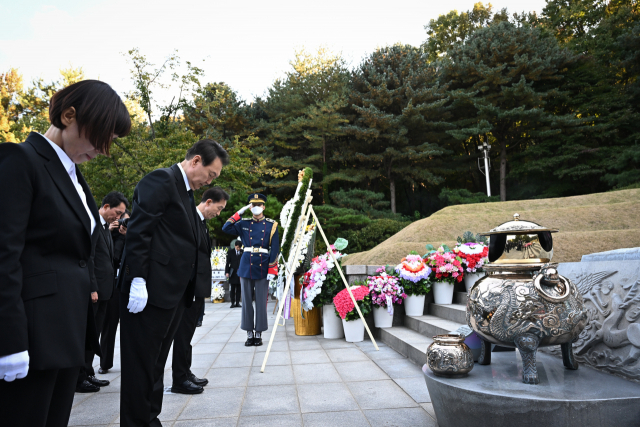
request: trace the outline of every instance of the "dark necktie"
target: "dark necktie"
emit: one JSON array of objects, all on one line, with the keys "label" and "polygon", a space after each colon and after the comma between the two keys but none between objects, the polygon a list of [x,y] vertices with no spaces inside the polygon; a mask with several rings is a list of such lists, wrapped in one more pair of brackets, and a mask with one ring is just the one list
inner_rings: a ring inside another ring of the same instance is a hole
[{"label": "dark necktie", "polygon": [[188,193],[191,207],[192,211],[192,215],[194,216],[194,219],[197,223],[197,220],[198,216],[196,212],[196,208],[193,194],[193,190],[188,190]]},{"label": "dark necktie", "polygon": [[104,225],[104,229],[107,230],[109,229],[109,223],[105,223]]}]

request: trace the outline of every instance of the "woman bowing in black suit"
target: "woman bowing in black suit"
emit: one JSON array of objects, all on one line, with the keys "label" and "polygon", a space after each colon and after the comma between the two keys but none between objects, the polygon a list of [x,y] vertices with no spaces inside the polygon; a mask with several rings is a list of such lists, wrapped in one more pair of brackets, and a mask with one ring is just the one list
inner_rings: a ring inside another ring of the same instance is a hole
[{"label": "woman bowing in black suit", "polygon": [[9,426],[67,426],[69,418],[79,369],[83,364],[85,347],[100,353],[91,307],[93,255],[99,214],[88,185],[76,165],[108,153],[113,139],[128,135],[131,125],[129,114],[118,94],[105,82],[86,80],[62,89],[51,97],[49,112],[51,126],[44,135],[32,131],[23,144],[0,143],[0,225],[0,358],[0,400],[4,409],[1,424]]}]

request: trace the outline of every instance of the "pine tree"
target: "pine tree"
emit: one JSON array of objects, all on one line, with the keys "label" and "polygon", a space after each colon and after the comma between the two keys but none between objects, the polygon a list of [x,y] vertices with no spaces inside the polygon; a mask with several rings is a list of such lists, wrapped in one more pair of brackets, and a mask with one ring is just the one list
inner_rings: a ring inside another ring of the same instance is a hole
[{"label": "pine tree", "polygon": [[277,80],[269,90],[268,98],[260,105],[269,118],[258,126],[258,132],[273,149],[272,165],[277,168],[290,171],[287,179],[265,182],[266,186],[281,192],[295,188],[297,181],[297,171],[303,167],[311,167],[314,171],[314,187],[322,186],[322,200],[328,191],[327,186],[330,182],[344,180],[354,180],[352,176],[339,170],[329,172],[329,165],[334,155],[335,147],[344,134],[343,126],[347,121],[342,112],[346,105],[346,96],[348,76],[344,60],[338,55],[333,54],[322,48],[314,55],[301,51],[296,53],[296,59],[291,63],[293,70],[288,72],[285,79]]},{"label": "pine tree", "polygon": [[435,81],[436,68],[428,65],[426,56],[421,49],[406,45],[397,45],[379,49],[369,56],[353,73],[349,101],[352,111],[349,117],[351,124],[345,128],[351,140],[341,149],[344,162],[356,164],[358,172],[371,182],[383,178],[389,183],[391,212],[396,213],[396,181],[401,180],[412,184],[421,183],[438,183],[441,179],[434,175],[427,166],[432,159],[443,152],[436,144],[441,130],[447,125],[443,120],[443,106],[446,100],[444,92]]},{"label": "pine tree", "polygon": [[246,105],[226,83],[210,83],[196,90],[192,102],[187,105],[184,112],[184,122],[195,134],[203,138],[209,138],[221,142],[225,140],[232,140],[234,136],[244,134],[249,124],[246,115]]},{"label": "pine tree", "polygon": [[501,22],[475,31],[464,45],[456,45],[440,63],[441,69],[440,80],[449,84],[449,93],[456,119],[456,129],[447,132],[462,142],[481,135],[498,148],[500,163],[500,195],[502,202],[508,198],[506,185],[508,152],[516,150],[521,151],[536,141],[553,137],[568,129],[581,126],[584,122],[571,114],[558,115],[544,109],[547,102],[559,94],[564,74],[569,66],[576,61],[576,56],[569,51],[559,47],[556,40],[543,34],[540,30],[526,26],[517,26],[508,22]]}]

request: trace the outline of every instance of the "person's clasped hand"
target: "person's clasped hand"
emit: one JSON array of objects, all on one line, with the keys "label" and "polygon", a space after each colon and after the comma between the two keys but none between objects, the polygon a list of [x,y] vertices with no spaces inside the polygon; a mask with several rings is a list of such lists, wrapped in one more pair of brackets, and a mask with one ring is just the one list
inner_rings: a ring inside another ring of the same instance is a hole
[{"label": "person's clasped hand", "polygon": [[146,285],[146,280],[142,278],[137,277],[132,280],[130,291],[130,295],[129,302],[127,308],[131,313],[138,313],[142,311],[145,307],[148,299],[148,295]]},{"label": "person's clasped hand", "polygon": [[241,215],[246,211],[252,207],[252,205],[251,203],[246,206],[240,209],[237,213]]},{"label": "person's clasped hand", "polygon": [[29,355],[27,350],[22,352],[0,357],[0,378],[7,382],[11,382],[17,379],[25,378],[28,373],[29,367]]}]

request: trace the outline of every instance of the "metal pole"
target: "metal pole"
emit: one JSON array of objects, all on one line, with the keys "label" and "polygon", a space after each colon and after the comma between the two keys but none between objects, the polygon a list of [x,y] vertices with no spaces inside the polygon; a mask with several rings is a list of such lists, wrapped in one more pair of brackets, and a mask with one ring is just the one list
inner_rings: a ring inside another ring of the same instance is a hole
[{"label": "metal pole", "polygon": [[485,171],[486,171],[485,175],[487,191],[487,196],[491,198],[491,191],[489,175],[488,149],[484,149],[484,157]]},{"label": "metal pole", "polygon": [[487,191],[487,196],[491,198],[491,191],[489,173],[490,166],[489,159],[489,152],[492,147],[485,142],[483,144],[478,146],[478,149],[482,151],[483,155],[484,165],[484,172],[478,162],[479,169],[485,176]]}]

